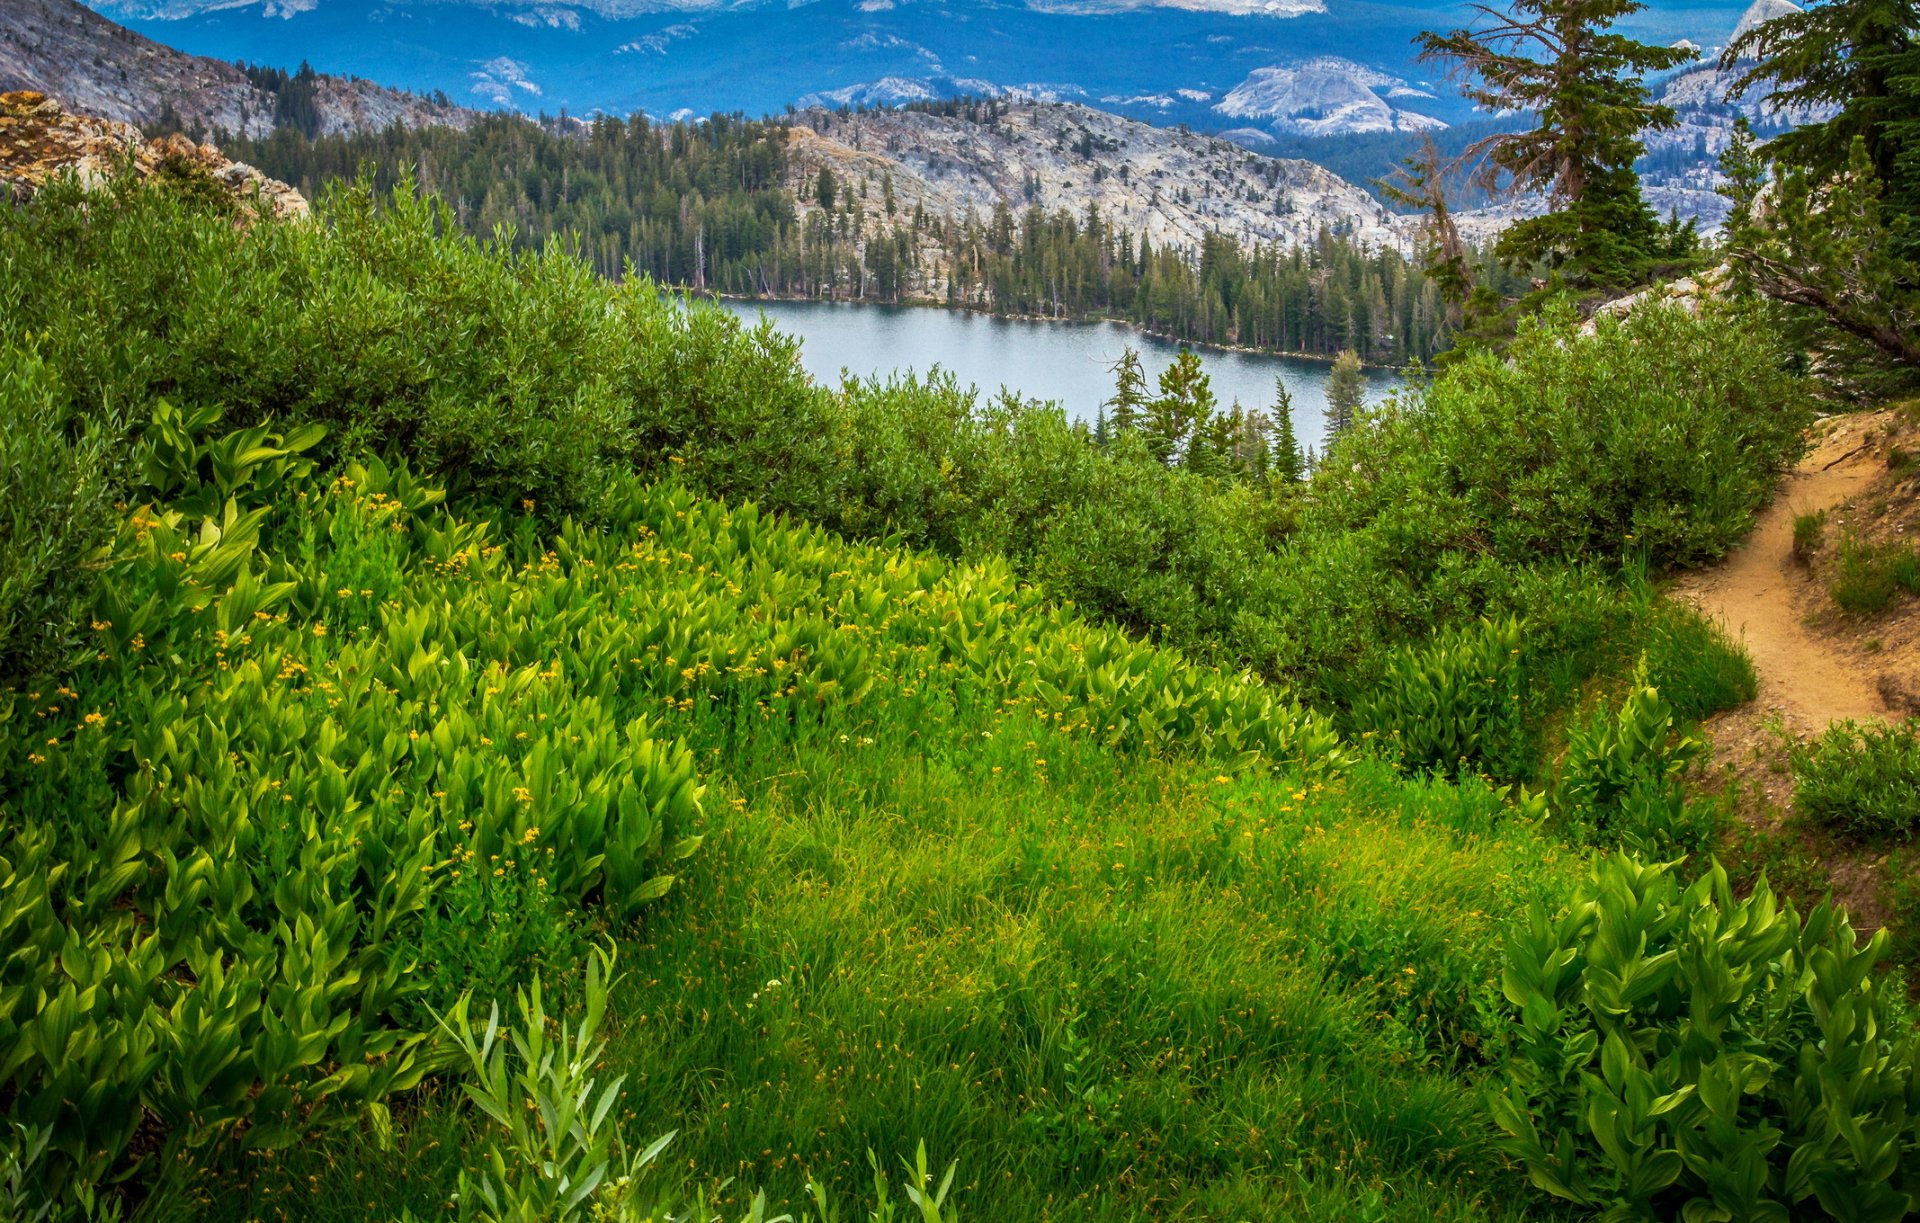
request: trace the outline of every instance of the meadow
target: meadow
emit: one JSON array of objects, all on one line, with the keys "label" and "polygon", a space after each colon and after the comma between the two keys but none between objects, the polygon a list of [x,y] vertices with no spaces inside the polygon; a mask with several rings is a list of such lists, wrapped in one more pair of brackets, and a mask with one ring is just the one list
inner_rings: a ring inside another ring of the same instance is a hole
[{"label": "meadow", "polygon": [[[161,189],[123,185],[0,209],[8,529],[0,541],[0,947],[0,1210],[28,1218],[246,1219],[1181,1218],[1900,1218],[1920,1182],[1913,1033],[1883,952],[1823,906],[1801,916],[1711,868],[1719,813],[1686,791],[1694,720],[1752,695],[1752,672],[1725,638],[1659,596],[1657,574],[1730,547],[1800,443],[1806,396],[1760,323],[1735,315],[1611,325],[1584,341],[1550,318],[1502,360],[1470,359],[1356,431],[1306,486],[1250,486],[1102,450],[1044,406],[978,405],[943,384],[812,386],[779,336],[598,279],[558,247],[531,256],[456,236],[428,202],[343,193],[310,225],[274,225]],[[1688,380],[1646,376],[1685,357]]]}]

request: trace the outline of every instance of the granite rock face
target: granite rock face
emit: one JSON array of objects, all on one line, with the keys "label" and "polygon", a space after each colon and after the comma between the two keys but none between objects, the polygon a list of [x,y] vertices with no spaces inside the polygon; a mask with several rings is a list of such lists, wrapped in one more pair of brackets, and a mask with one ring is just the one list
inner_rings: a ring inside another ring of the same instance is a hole
[{"label": "granite rock face", "polygon": [[1206,234],[1219,233],[1245,245],[1310,246],[1322,232],[1338,232],[1374,248],[1412,249],[1416,219],[1395,215],[1359,187],[1310,162],[1261,156],[1225,139],[1145,124],[1077,103],[1002,103],[991,123],[918,109],[857,112],[802,111],[794,117],[789,150],[789,181],[804,212],[812,208],[811,182],[824,165],[841,181],[864,187],[866,219],[881,224],[880,184],[890,178],[899,214],[911,215],[917,206],[935,218],[989,217],[1002,204],[1018,217],[1031,207],[1085,218],[1089,211],[1158,247],[1175,247],[1197,253]]}]

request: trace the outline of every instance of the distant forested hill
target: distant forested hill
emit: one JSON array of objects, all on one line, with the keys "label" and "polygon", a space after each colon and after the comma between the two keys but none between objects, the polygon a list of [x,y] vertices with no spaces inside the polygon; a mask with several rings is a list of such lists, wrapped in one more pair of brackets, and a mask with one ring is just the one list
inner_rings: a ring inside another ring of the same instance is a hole
[{"label": "distant forested hill", "polygon": [[[960,194],[907,193],[908,171],[871,148],[852,161],[821,155],[819,139],[799,140],[790,121],[718,116],[696,123],[604,118],[589,124],[494,115],[465,130],[423,128],[313,138],[286,127],[263,139],[228,139],[232,154],[315,195],[331,182],[370,172],[383,188],[405,173],[449,202],[464,229],[484,235],[505,226],[523,248],[563,235],[604,275],[634,271],[666,284],[736,295],[932,302],[1003,313],[1114,317],[1179,338],[1329,355],[1350,347],[1378,363],[1427,359],[1446,344],[1438,296],[1400,249],[1362,243],[1323,223],[1304,242],[1243,242],[1211,232],[1192,244],[1156,242],[1095,210],[1077,211],[1003,199],[989,206]],[[1228,158],[1252,157],[1221,142]]]}]

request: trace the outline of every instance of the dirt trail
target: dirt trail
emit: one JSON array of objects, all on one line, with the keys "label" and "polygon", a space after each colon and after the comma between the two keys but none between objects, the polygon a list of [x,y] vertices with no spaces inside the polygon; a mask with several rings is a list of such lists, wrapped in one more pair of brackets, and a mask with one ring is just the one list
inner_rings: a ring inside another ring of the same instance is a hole
[{"label": "dirt trail", "polygon": [[1761,515],[1751,536],[1720,566],[1685,578],[1673,592],[1718,621],[1748,648],[1759,677],[1758,707],[1779,714],[1789,730],[1801,736],[1820,733],[1834,720],[1888,717],[1889,713],[1868,669],[1807,624],[1806,570],[1792,554],[1794,518],[1799,514],[1833,508],[1865,491],[1886,468],[1864,448],[1860,429],[1845,422],[1828,432],[1820,444],[1788,476],[1779,495]]}]

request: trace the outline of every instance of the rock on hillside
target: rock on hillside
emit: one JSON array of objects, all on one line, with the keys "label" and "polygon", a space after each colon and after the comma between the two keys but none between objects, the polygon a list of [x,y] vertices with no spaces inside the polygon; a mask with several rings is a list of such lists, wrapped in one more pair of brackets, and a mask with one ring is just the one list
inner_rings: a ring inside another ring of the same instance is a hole
[{"label": "rock on hillside", "polygon": [[[71,110],[135,124],[152,124],[169,111],[186,128],[264,136],[275,126],[276,97],[233,64],[176,51],[105,19],[74,0],[5,0],[0,5],[0,90],[33,90],[54,96]],[[358,80],[321,75],[313,79],[313,113],[320,133],[375,130],[400,122],[410,126],[436,124],[464,127],[477,117],[476,112]]]},{"label": "rock on hillside", "polygon": [[250,166],[228,160],[211,145],[197,144],[178,134],[149,140],[130,124],[94,116],[70,114],[53,100],[33,91],[0,92],[0,193],[22,203],[51,178],[72,170],[87,184],[96,184],[125,169],[144,179],[165,174],[204,174],[243,201],[265,199],[275,216],[302,216],[309,211],[307,200],[291,186],[268,178]]},{"label": "rock on hillside", "polygon": [[[1033,205],[1082,217],[1095,205],[1108,222],[1160,245],[1197,251],[1205,234],[1217,232],[1244,244],[1305,245],[1325,230],[1340,232],[1372,246],[1409,250],[1415,232],[1411,222],[1385,209],[1362,189],[1309,162],[1260,156],[1224,139],[1162,129],[1078,104],[1002,104],[992,122],[921,111],[889,110],[842,115],[819,110],[801,112],[792,128],[789,164],[792,186],[803,208],[812,207],[811,182],[825,165],[845,182],[868,181],[872,192],[890,175],[898,208],[909,215],[919,205],[931,216],[961,218],[971,211],[984,220],[1003,203],[1017,215]],[[877,195],[867,205],[870,214],[878,211]]]}]

